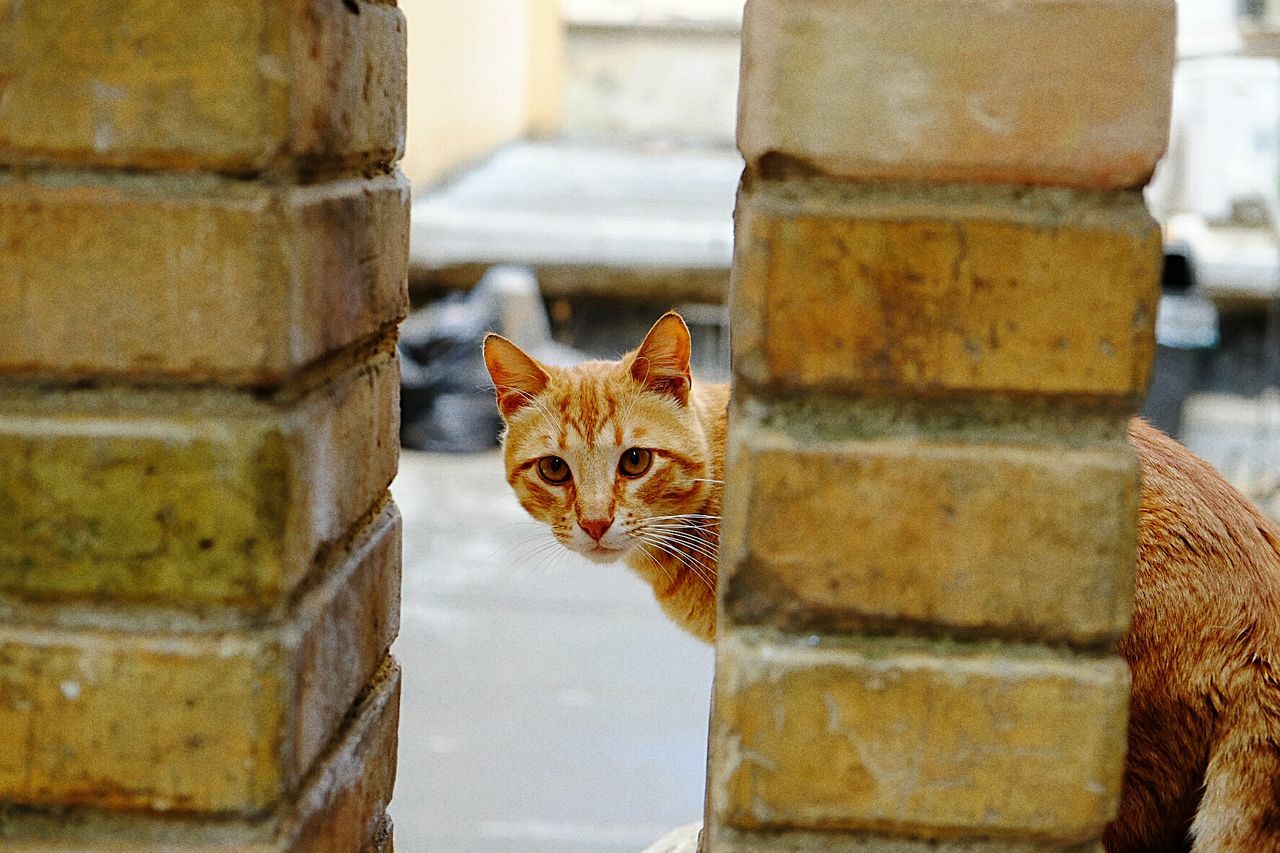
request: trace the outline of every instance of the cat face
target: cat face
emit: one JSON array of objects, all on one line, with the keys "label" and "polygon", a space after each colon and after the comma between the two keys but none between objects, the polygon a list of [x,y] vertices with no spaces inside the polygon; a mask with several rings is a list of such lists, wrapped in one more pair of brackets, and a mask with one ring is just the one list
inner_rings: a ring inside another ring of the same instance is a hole
[{"label": "cat face", "polygon": [[508,480],[523,507],[536,519],[547,524],[561,544],[600,563],[620,559],[653,540],[673,516],[695,512],[707,496],[710,461],[706,437],[690,404],[689,333],[681,317],[671,312],[657,322],[639,349],[614,362],[591,362],[567,369],[541,365],[504,338],[492,334],[485,339],[485,361],[496,388],[499,409],[505,421],[504,456]]}]

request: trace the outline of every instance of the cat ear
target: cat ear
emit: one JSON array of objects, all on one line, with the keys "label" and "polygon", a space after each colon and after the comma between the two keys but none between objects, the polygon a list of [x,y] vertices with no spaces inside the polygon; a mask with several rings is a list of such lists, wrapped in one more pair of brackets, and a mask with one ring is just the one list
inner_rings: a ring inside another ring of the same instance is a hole
[{"label": "cat ear", "polygon": [[682,404],[687,402],[691,384],[690,358],[691,346],[689,331],[681,316],[674,312],[668,312],[656,322],[631,360],[630,371],[633,378],[648,389],[672,395]]},{"label": "cat ear", "polygon": [[518,347],[503,337],[490,333],[484,340],[484,358],[488,371],[496,389],[498,407],[504,418],[508,418],[523,406],[532,402],[533,398],[544,390],[550,378],[541,366]]}]

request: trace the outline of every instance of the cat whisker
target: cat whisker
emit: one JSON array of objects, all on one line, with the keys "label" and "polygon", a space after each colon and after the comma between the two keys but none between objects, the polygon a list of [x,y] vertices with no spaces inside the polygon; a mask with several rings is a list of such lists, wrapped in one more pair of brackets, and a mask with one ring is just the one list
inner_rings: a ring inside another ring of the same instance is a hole
[{"label": "cat whisker", "polygon": [[655,537],[671,547],[690,552],[715,564],[718,560],[718,554],[703,542],[673,538],[668,536]]},{"label": "cat whisker", "polygon": [[541,558],[547,555],[556,553],[556,549],[562,545],[554,539],[547,539],[542,541],[538,541],[531,544],[528,542],[518,543],[518,547],[525,549],[518,553],[513,552],[505,557],[502,562],[516,568],[522,563]]},{"label": "cat whisker", "polygon": [[709,590],[714,591],[715,587],[709,576],[708,567],[700,564],[696,561],[690,562],[687,555],[680,550],[673,544],[658,539],[637,537],[644,542],[657,548],[675,559],[703,582]]},{"label": "cat whisker", "polygon": [[713,526],[701,523],[673,522],[663,522],[659,523],[644,523],[635,525],[636,529],[659,534],[671,533],[693,538],[701,542],[712,545],[718,542],[718,530]]},{"label": "cat whisker", "polygon": [[670,517],[651,517],[640,520],[638,524],[657,527],[674,526],[685,526],[709,529],[718,527],[720,522],[718,517],[693,518],[681,516],[672,516]]},{"label": "cat whisker", "polygon": [[635,525],[637,529],[661,535],[671,534],[693,539],[705,544],[714,545],[718,540],[718,534],[713,528],[699,524],[677,523],[667,523]]},{"label": "cat whisker", "polygon": [[695,563],[691,563],[684,557],[679,554],[667,551],[677,562],[692,574],[711,592],[715,591],[714,583],[704,568]]},{"label": "cat whisker", "polygon": [[[495,562],[506,561],[516,552],[520,549],[535,545],[545,544],[544,540],[548,539],[544,525],[533,525],[544,529],[536,532],[525,532],[526,535],[504,543],[496,543],[487,558]],[[555,541],[552,537],[549,541]]]},{"label": "cat whisker", "polygon": [[706,522],[684,522],[672,521],[670,522],[643,522],[635,526],[643,529],[661,531],[669,530],[690,532],[705,535],[712,538],[718,538],[718,524]]},{"label": "cat whisker", "polygon": [[643,544],[637,550],[643,555],[665,575],[672,584],[675,584],[675,579],[662,563],[652,555]]}]

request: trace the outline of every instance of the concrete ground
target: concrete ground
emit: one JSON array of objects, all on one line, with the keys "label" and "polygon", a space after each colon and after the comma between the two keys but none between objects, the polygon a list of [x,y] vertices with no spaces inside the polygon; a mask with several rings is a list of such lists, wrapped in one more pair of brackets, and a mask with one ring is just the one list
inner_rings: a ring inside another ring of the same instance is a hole
[{"label": "concrete ground", "polygon": [[701,818],[707,719],[713,660],[711,649],[680,633],[659,611],[648,589],[623,566],[601,566],[545,546],[552,537],[522,512],[504,481],[500,455],[449,456],[405,452],[393,491],[405,518],[402,630],[394,651],[404,668],[398,783],[392,808],[397,850],[412,853],[635,853],[676,827]]}]

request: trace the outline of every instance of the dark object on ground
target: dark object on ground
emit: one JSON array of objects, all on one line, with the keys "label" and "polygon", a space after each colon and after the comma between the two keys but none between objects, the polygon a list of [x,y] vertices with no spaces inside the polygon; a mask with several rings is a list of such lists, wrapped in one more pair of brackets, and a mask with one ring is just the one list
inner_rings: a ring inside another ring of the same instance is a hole
[{"label": "dark object on ground", "polygon": [[440,452],[480,452],[496,446],[502,424],[495,405],[491,382],[483,361],[482,342],[486,332],[499,332],[543,362],[566,365],[582,359],[576,351],[551,341],[549,324],[533,273],[524,268],[495,267],[467,294],[447,297],[413,313],[402,326],[399,348],[402,369],[401,410],[401,445],[407,448]]},{"label": "dark object on ground", "polygon": [[1141,414],[1156,427],[1177,438],[1181,433],[1183,408],[1186,400],[1202,383],[1205,363],[1220,344],[1219,317],[1216,308],[1196,291],[1193,265],[1188,247],[1179,244],[1166,247],[1162,276],[1162,296],[1159,304],[1156,334],[1157,343],[1152,383]]}]

